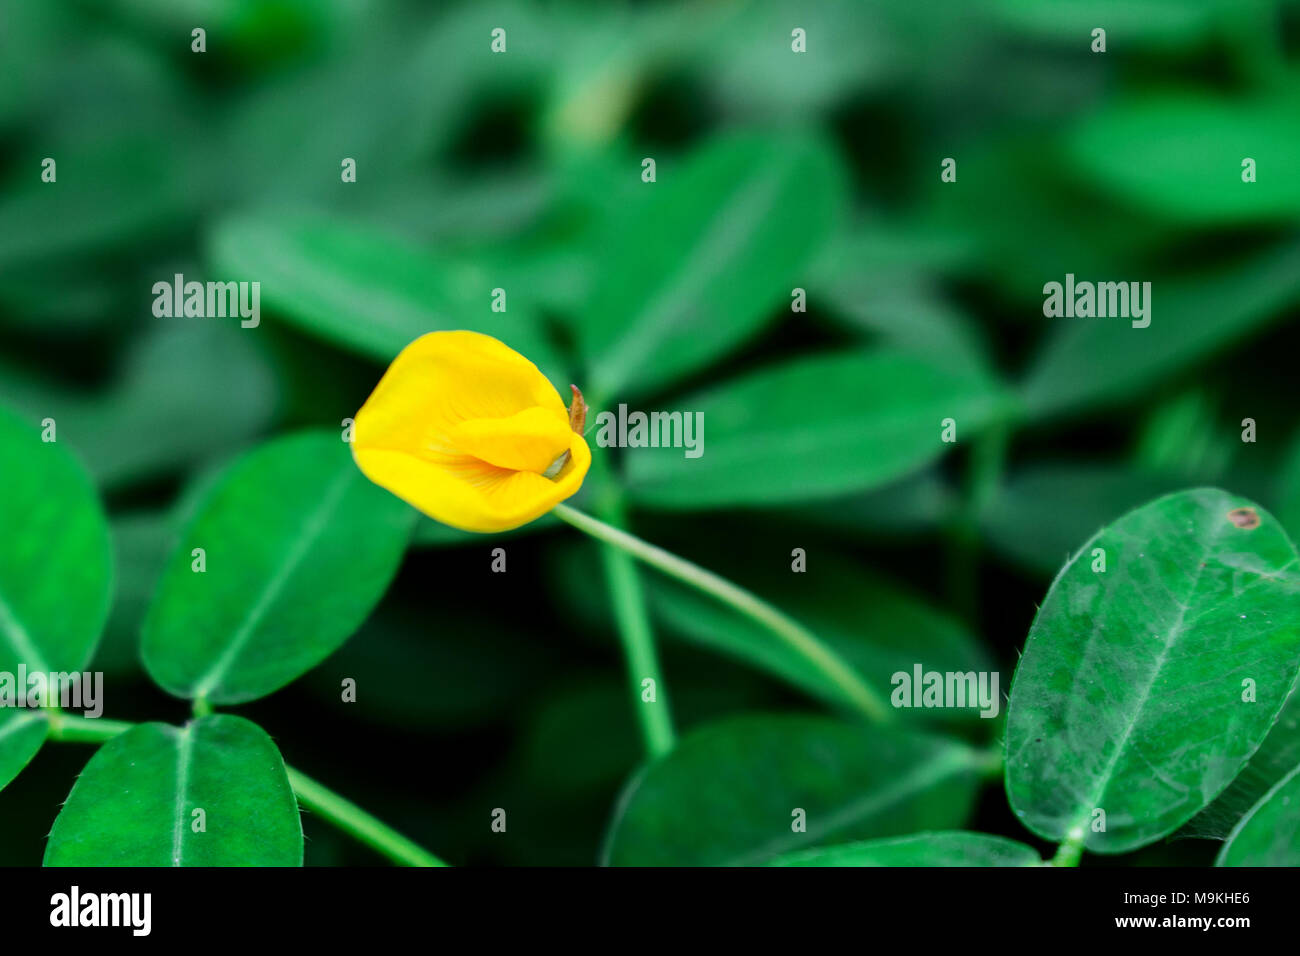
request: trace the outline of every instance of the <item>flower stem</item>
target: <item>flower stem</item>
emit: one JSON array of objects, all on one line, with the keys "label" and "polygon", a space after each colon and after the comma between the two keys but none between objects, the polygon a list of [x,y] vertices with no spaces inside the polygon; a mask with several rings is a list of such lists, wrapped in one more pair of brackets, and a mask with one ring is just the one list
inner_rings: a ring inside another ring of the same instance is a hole
[{"label": "flower stem", "polygon": [[[666,683],[663,677],[640,573],[634,562],[625,552],[602,542],[599,549],[626,661],[633,705],[647,755],[652,760],[671,752],[676,741]],[[599,458],[594,463],[599,490],[597,507],[612,524],[619,526],[626,524],[627,518],[621,490],[610,478],[604,458]],[[654,700],[645,700],[643,681],[653,680]]]},{"label": "flower stem", "polygon": [[1009,427],[1004,424],[996,424],[977,439],[970,451],[965,494],[951,529],[949,572],[954,604],[972,627],[978,626],[979,617],[979,571],[980,525],[984,512],[999,492],[1009,436]]},{"label": "flower stem", "polygon": [[[645,600],[643,585],[634,562],[624,553],[611,547],[601,546],[600,551],[624,648],[634,702],[648,755],[653,759],[668,753],[675,745],[675,734]],[[646,678],[654,681],[654,701],[646,701],[642,696]]]},{"label": "flower stem", "polygon": [[[392,829],[359,807],[293,768],[286,766],[289,780],[301,805],[313,811],[337,827],[393,861],[402,865],[436,867],[446,865],[443,861]],[[62,742],[85,743],[103,743],[135,727],[132,723],[104,719],[79,717],[51,709],[47,711],[50,739]]]},{"label": "flower stem", "polygon": [[839,688],[859,712],[872,721],[887,722],[894,716],[885,703],[852,669],[837,653],[823,643],[805,627],[754,594],[703,568],[580,511],[561,504],[552,509],[556,516],[578,529],[614,547],[664,573],[717,599],[766,628],[806,659]]}]

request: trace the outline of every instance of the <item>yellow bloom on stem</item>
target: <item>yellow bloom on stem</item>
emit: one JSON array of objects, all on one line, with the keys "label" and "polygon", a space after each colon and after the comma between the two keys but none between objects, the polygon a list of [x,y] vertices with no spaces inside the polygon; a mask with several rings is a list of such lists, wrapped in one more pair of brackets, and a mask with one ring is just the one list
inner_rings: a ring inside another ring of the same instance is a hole
[{"label": "yellow bloom on stem", "polygon": [[556,390],[531,361],[490,336],[468,331],[431,332],[412,342],[395,359],[355,418],[352,447],[355,462],[367,477],[436,520],[472,533],[510,530],[539,517],[578,491],[591,463],[591,452],[581,433],[587,408],[575,386],[573,409],[567,409]]}]

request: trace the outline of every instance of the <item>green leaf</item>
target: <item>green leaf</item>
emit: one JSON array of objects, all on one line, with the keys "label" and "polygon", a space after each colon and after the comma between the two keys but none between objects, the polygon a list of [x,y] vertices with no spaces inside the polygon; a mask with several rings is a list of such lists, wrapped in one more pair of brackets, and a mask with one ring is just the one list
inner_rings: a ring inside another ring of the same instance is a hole
[{"label": "green leaf", "polygon": [[6,64],[6,82],[0,89],[0,124],[7,128],[21,119],[35,114],[40,102],[37,93],[45,88],[54,68],[51,60],[62,45],[60,41],[66,34],[66,23],[61,24],[62,12],[38,6],[23,8],[11,8],[6,19],[6,29],[0,36],[0,56]]},{"label": "green leaf", "polygon": [[[467,43],[454,60],[444,56],[445,82],[428,83],[431,62],[416,62],[428,34],[353,9],[345,18],[361,21],[345,27],[347,38],[321,40],[325,46],[336,46],[338,54],[324,58],[308,53],[297,69],[276,70],[223,102],[230,106],[211,135],[221,136],[222,150],[209,150],[221,160],[226,173],[219,183],[241,206],[294,206],[319,203],[329,209],[360,200],[347,195],[357,190],[340,184],[340,162],[345,156],[357,160],[358,186],[362,193],[410,172],[432,135],[439,135],[461,119],[460,110],[469,81],[463,63],[471,51]],[[287,50],[313,40],[280,17],[280,26],[295,33],[292,38],[263,37],[263,53],[283,57]],[[223,30],[215,16],[206,21],[210,37],[221,36],[223,41],[208,56],[230,55],[243,39],[237,30]],[[246,77],[249,69],[243,62],[236,67]],[[181,15],[196,16],[196,11],[188,10]],[[490,55],[483,44],[483,60]],[[252,4],[265,11],[265,3]]]},{"label": "green leaf", "polygon": [[[1121,279],[1136,262],[1149,262],[1179,238],[1172,228],[1136,214],[1115,202],[1108,202],[1064,173],[1065,162],[1055,140],[1038,129],[993,138],[973,137],[961,148],[959,184],[944,183],[927,167],[918,187],[924,197],[921,233],[944,237],[972,260],[933,266],[951,272],[954,265],[965,280],[988,284],[1022,307],[1002,311],[1006,319],[1041,326],[1042,285],[1051,278],[1062,279],[1068,271],[1087,278]],[[1061,84],[1057,89],[1061,98],[1077,87],[1078,77],[1050,70],[1026,78]],[[978,189],[960,187],[961,182],[980,184]],[[1070,222],[1070,229],[1060,229],[1061,222]],[[915,266],[900,262],[899,270]]]},{"label": "green leaf", "polygon": [[[1066,143],[1067,156],[1083,174],[1131,204],[1181,223],[1214,225],[1295,220],[1300,217],[1300,177],[1294,176],[1294,157],[1300,153],[1300,127],[1293,121],[1300,108],[1300,93],[1291,88],[1261,96],[1249,97],[1180,92],[1144,94],[1140,98],[1119,102],[1084,121]],[[1257,182],[1242,182],[1244,158],[1257,161]]]},{"label": "green leaf", "polygon": [[851,331],[872,333],[886,344],[912,350],[929,359],[978,372],[988,369],[988,354],[970,317],[948,302],[929,269],[959,261],[965,254],[959,240],[910,233],[903,229],[872,223],[836,237],[820,258],[808,287],[809,301],[814,313],[820,313],[822,300],[831,306],[826,317]]},{"label": "green leaf", "polygon": [[229,218],[217,227],[210,239],[209,256],[214,268],[230,276],[253,276],[261,282],[263,305],[310,334],[373,359],[388,363],[411,341],[432,330],[466,329],[492,335],[533,361],[559,385],[567,384],[559,362],[536,317],[512,300],[511,290],[506,288],[506,312],[493,312],[493,289],[505,286],[486,264],[452,260],[410,240],[371,228],[324,217]]},{"label": "green leaf", "polygon": [[[1136,329],[1124,318],[1059,318],[1060,328],[1033,363],[1021,391],[1030,414],[1043,419],[1095,405],[1112,404],[1151,388],[1166,376],[1203,359],[1276,318],[1286,306],[1300,299],[1300,243],[1290,242],[1246,259],[1236,258],[1214,269],[1152,283],[1149,307],[1150,326]],[[1080,280],[1136,278],[1080,275]],[[1047,277],[1062,282],[1063,275]]]},{"label": "green leaf", "polygon": [[64,136],[67,141],[48,145],[65,147],[45,154],[57,160],[57,180],[53,184],[39,181],[40,153],[26,160],[3,185],[7,200],[0,208],[0,268],[23,266],[112,247],[121,248],[177,226],[194,213],[198,177],[193,174],[196,163],[181,139],[158,130],[128,134],[113,130],[107,136],[80,130]]},{"label": "green leaf", "polygon": [[804,501],[874,488],[915,471],[953,447],[942,440],[944,418],[955,419],[959,443],[1006,411],[1005,396],[987,379],[975,373],[948,368],[903,351],[883,349],[867,353],[831,353],[796,360],[744,376],[697,395],[666,403],[666,408],[703,421],[701,456],[688,459],[683,448],[634,448],[626,455],[629,492],[641,504],[667,508],[709,508],[725,505],[757,505]]},{"label": "green leaf", "polygon": [[[1084,545],[1055,580],[1034,622],[1013,683],[1008,709],[1006,776],[1011,807],[1029,829],[1048,840],[1077,839],[1096,852],[1119,853],[1150,843],[1178,828],[1226,788],[1261,743],[1292,688],[1300,662],[1300,584],[1295,550],[1275,519],[1250,501],[1216,489],[1197,489],[1163,497],[1124,516]],[[1105,830],[1094,830],[1095,809],[1105,812]],[[1095,548],[1104,551],[1106,571],[1096,571]],[[1245,688],[1254,688],[1255,699],[1245,700]]]},{"label": "green leaf", "polygon": [[[404,170],[390,181],[368,184],[367,193],[350,203],[328,206],[342,214],[415,239],[439,243],[455,243],[458,249],[469,243],[477,258],[497,254],[491,269],[510,269],[509,277],[497,284],[513,290],[526,289],[531,303],[539,298],[550,301],[531,281],[548,292],[568,286],[572,277],[549,272],[541,254],[534,253],[524,262],[514,256],[533,237],[525,230],[544,213],[548,213],[556,200],[556,184],[552,170],[527,167],[477,170],[472,172],[435,171],[424,168]],[[564,263],[564,250],[557,250],[556,272],[572,271],[573,265]]]},{"label": "green leaf", "polygon": [[[630,388],[643,392],[669,383],[720,358],[748,338],[781,308],[789,308],[791,291],[832,232],[845,189],[837,156],[820,140],[739,134],[715,139],[680,163],[660,156],[656,182],[643,185],[643,199],[622,209],[607,225],[599,279],[576,330],[589,363],[592,397],[599,403]],[[635,166],[626,175],[639,176]]]},{"label": "green leaf", "polygon": [[1297,766],[1274,786],[1244,817],[1228,837],[1216,860],[1216,866],[1300,866],[1300,814],[1296,811],[1300,803],[1300,766]]},{"label": "green leaf", "polygon": [[45,866],[301,866],[303,858],[303,839],[298,807],[281,757],[270,737],[254,723],[236,716],[214,715],[196,720],[181,728],[155,722],[140,725],[106,743],[86,765],[54,823],[44,857]]},{"label": "green leaf", "polygon": [[16,326],[41,334],[56,331],[60,334],[81,335],[101,330],[111,325],[125,308],[135,308],[139,289],[132,285],[133,275],[128,278],[107,267],[90,262],[76,264],[75,271],[69,270],[67,260],[56,259],[0,268],[0,323]]},{"label": "green leaf", "polygon": [[178,522],[167,512],[133,512],[113,517],[111,527],[115,548],[116,585],[113,606],[104,630],[104,635],[93,659],[94,669],[105,673],[110,678],[140,673],[140,640],[142,626],[163,569],[179,540]]},{"label": "green leaf", "polygon": [[851,532],[865,536],[894,536],[931,530],[951,519],[960,505],[958,490],[940,474],[940,468],[936,467],[909,475],[869,491],[767,511],[777,520],[791,520],[803,526],[826,530],[836,534]]},{"label": "green leaf", "polygon": [[1150,470],[1221,477],[1235,456],[1236,451],[1231,444],[1222,442],[1218,401],[1201,388],[1192,386],[1152,405],[1136,438],[1132,462],[1140,468]]},{"label": "green leaf", "polygon": [[1188,823],[1180,833],[1192,837],[1224,839],[1263,796],[1300,763],[1300,694],[1293,690],[1268,733],[1245,767],[1222,794]]},{"label": "green leaf", "polygon": [[[333,432],[303,432],[277,439],[238,459],[205,494],[164,571],[143,627],[142,648],[145,669],[161,687],[180,697],[203,697],[219,705],[252,700],[282,687],[322,661],[358,628],[384,593],[399,566],[417,514],[398,499],[368,481],[354,465],[347,445]],[[204,549],[205,572],[192,570],[195,549]]]},{"label": "green leaf", "polygon": [[978,372],[987,369],[984,347],[975,334],[969,317],[947,302],[928,277],[904,273],[875,274],[858,269],[849,276],[836,277],[825,289],[826,298],[832,307],[831,318],[853,331],[874,333],[885,344],[914,351],[920,356],[946,364]]},{"label": "green leaf", "polygon": [[[625,684],[615,679],[567,676],[560,681],[548,681],[545,695],[521,724],[513,775],[526,782],[528,793],[538,796],[560,795],[572,799],[584,794],[599,793],[604,804],[608,805],[608,793],[616,790],[630,769],[636,767],[643,753],[633,714],[627,703]],[[674,714],[679,714],[680,682],[675,673],[672,686]]]},{"label": "green leaf", "polygon": [[1194,45],[1213,34],[1232,0],[1188,0],[1174,5],[1158,0],[1061,0],[1047,5],[1033,0],[997,0],[993,8],[998,18],[1026,33],[1072,45],[1089,40],[1093,28],[1105,25],[1108,43],[1177,49]]},{"label": "green leaf", "polygon": [[[801,849],[857,839],[960,826],[970,813],[980,767],[979,756],[963,744],[813,716],[740,716],[709,725],[681,739],[675,749],[634,776],[621,798],[604,850],[605,865],[756,865]],[[798,809],[806,813],[806,830],[797,831]]]},{"label": "green leaf", "polygon": [[111,5],[114,15],[120,17],[132,36],[154,34],[167,38],[179,33],[188,36],[192,21],[205,24],[209,33],[223,37],[221,47],[208,55],[230,58],[246,69],[265,69],[280,62],[296,60],[304,49],[311,49],[335,39],[346,28],[356,29],[359,15],[351,12],[347,4],[338,0],[276,0],[271,5],[255,0],[194,0],[183,8],[162,0],[128,0]]},{"label": "green leaf", "polygon": [[0,543],[0,672],[16,673],[20,662],[33,672],[72,672],[82,670],[91,658],[107,617],[112,589],[112,546],[106,517],[87,474],[63,443],[42,441],[42,426],[35,420],[28,422],[0,407],[0,462],[4,462],[4,487],[0,499],[0,527],[5,531]]},{"label": "green leaf", "polygon": [[1037,851],[1027,845],[1002,837],[973,832],[949,831],[873,840],[799,852],[780,857],[767,864],[773,866],[857,867],[1016,867],[1041,865],[1042,861]]},{"label": "green leaf", "polygon": [[96,481],[110,488],[169,473],[234,452],[271,423],[280,395],[273,371],[256,340],[257,332],[206,320],[182,320],[184,324],[157,325],[132,346],[109,388],[94,395],[70,394],[13,366],[0,366],[0,394],[35,420],[49,416],[57,421],[59,440],[71,446],[83,458]]},{"label": "green leaf", "polygon": [[48,735],[48,719],[42,710],[20,710],[6,709],[0,711],[0,791],[12,781],[40,750]]},{"label": "green leaf", "polygon": [[[896,75],[904,59],[900,54],[901,43],[877,5],[865,5],[849,0],[827,0],[811,5],[792,0],[749,0],[738,4],[715,8],[721,22],[697,26],[700,17],[708,16],[703,8],[678,21],[689,35],[678,41],[691,52],[690,63],[704,74],[701,79],[708,96],[736,110],[765,116],[774,114],[806,117],[814,111],[826,109],[862,88],[881,84]],[[807,55],[791,51],[791,30],[795,24],[807,31]]]}]

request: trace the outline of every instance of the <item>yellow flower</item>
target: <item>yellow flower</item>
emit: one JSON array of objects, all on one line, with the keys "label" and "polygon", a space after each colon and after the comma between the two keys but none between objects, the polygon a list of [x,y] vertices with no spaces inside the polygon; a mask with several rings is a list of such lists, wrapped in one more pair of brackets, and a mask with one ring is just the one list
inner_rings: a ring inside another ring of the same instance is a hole
[{"label": "yellow flower", "polygon": [[581,433],[586,410],[576,386],[572,411],[566,409],[558,393],[532,362],[492,337],[469,331],[430,332],[410,344],[398,355],[355,418],[352,451],[359,468],[371,480],[438,521],[471,532],[507,531],[537,518],[578,491],[591,462],[591,452]]}]

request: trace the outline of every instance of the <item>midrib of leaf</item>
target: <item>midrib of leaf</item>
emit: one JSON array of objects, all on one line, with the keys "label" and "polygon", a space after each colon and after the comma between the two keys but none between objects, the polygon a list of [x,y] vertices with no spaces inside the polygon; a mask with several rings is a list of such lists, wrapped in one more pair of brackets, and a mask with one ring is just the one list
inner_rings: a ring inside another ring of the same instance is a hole
[{"label": "midrib of leaf", "polygon": [[344,491],[354,476],[350,466],[341,470],[331,483],[320,503],[302,524],[300,531],[280,568],[267,582],[254,605],[225,649],[212,666],[196,683],[194,694],[197,698],[206,696],[227,674],[273,603],[277,599],[313,544],[327,527],[329,517],[333,514]]},{"label": "midrib of leaf", "polygon": [[[388,293],[381,287],[373,285],[361,288],[351,279],[323,269],[310,269],[314,283],[318,291],[314,304],[324,312],[335,311],[339,301],[343,301],[346,307],[357,314],[365,314],[367,322],[393,332],[404,333],[408,331],[402,322],[391,321],[390,316],[397,313],[418,321],[428,318],[429,314],[422,311],[418,305],[398,295]],[[332,290],[335,294],[330,298],[320,294]]]},{"label": "midrib of leaf", "polygon": [[618,346],[607,354],[600,366],[600,395],[610,392],[622,384],[628,363],[623,356],[652,354],[671,329],[655,321],[658,315],[672,313],[681,301],[690,301],[717,270],[714,263],[727,261],[752,233],[753,226],[765,217],[772,195],[793,162],[788,155],[780,161],[764,168],[763,175],[743,181],[718,209],[709,226],[695,243],[678,258],[679,264],[651,301],[628,325],[632,331],[618,339]]},{"label": "midrib of leaf", "polygon": [[[1132,714],[1095,787],[1088,806],[1082,806],[1079,814],[1068,829],[1073,830],[1085,826],[1090,821],[1092,809],[1101,806],[1109,787],[1114,771],[1131,735],[1148,703],[1153,689],[1172,649],[1183,632],[1186,615],[1197,593],[1206,561],[1220,537],[1221,529],[1216,527],[1203,546],[1185,601],[1178,601],[1178,613],[1168,630],[1165,640]],[[1083,657],[1087,659],[1099,631],[1094,628],[1085,647]],[[1076,671],[1070,693],[1075,694],[1078,677]]]},{"label": "midrib of leaf", "polygon": [[5,599],[3,593],[0,593],[0,633],[4,634],[17,654],[19,661],[27,664],[33,670],[47,673],[50,669],[37,649],[34,642]]},{"label": "midrib of leaf", "polygon": [[[339,301],[356,314],[366,314],[368,322],[388,331],[403,333],[406,329],[401,323],[388,320],[391,313],[401,313],[417,320],[426,318],[418,306],[403,297],[389,294],[381,287],[373,285],[358,290],[356,281],[317,265],[303,255],[278,249],[283,270],[285,261],[298,267],[281,273],[296,279],[305,273],[312,278],[309,285],[315,288],[317,294],[307,297],[314,308],[325,312],[336,311]],[[387,308],[376,308],[377,302]],[[325,294],[332,292],[332,297]]]},{"label": "midrib of leaf", "polygon": [[723,866],[746,866],[808,846],[812,847],[834,833],[845,829],[894,805],[899,804],[952,776],[968,771],[975,765],[974,755],[964,747],[954,744],[931,760],[919,766],[890,786],[850,803],[829,817],[824,825],[810,827],[802,834],[790,833],[746,853],[719,864]]},{"label": "midrib of leaf", "polygon": [[193,724],[189,724],[177,731],[177,779],[172,854],[172,867],[182,867],[185,825],[185,812],[188,783],[189,767],[192,759],[193,741]]},{"label": "midrib of leaf", "polygon": [[[746,432],[744,444],[728,449],[726,455],[720,456],[728,467],[748,461],[767,462],[777,454],[806,454],[822,450],[823,445],[841,447],[851,442],[877,441],[898,435],[910,435],[914,433],[918,418],[926,418],[923,413],[902,416],[872,417],[865,420],[847,421],[828,426],[822,425],[812,428],[791,425],[785,430]],[[950,409],[952,402],[941,405],[935,403],[934,408]]]}]

